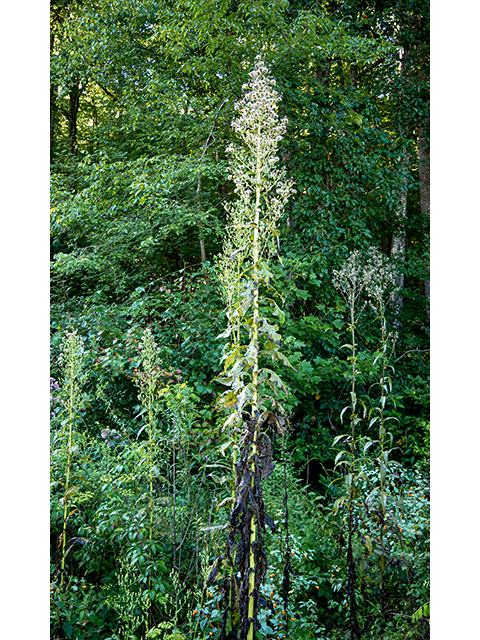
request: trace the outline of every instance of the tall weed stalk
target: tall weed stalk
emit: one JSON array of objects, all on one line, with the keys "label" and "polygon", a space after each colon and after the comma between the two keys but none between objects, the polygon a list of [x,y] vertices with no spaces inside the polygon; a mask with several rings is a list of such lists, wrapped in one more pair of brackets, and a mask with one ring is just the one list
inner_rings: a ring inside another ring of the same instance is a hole
[{"label": "tall weed stalk", "polygon": [[[143,445],[146,454],[148,485],[148,541],[152,570],[155,565],[154,556],[158,546],[159,533],[155,528],[160,519],[156,511],[161,504],[166,509],[168,525],[170,532],[172,555],[172,568],[169,579],[173,590],[172,595],[176,620],[183,601],[183,585],[181,575],[188,577],[195,566],[196,558],[190,559],[190,566],[183,570],[185,542],[189,546],[191,541],[189,537],[195,524],[194,514],[205,480],[204,468],[197,487],[192,480],[191,472],[195,462],[189,455],[189,444],[185,434],[190,431],[195,399],[192,392],[186,383],[168,384],[164,387],[160,384],[166,372],[161,369],[160,351],[149,328],[144,331],[139,350],[140,360],[137,370],[137,385],[145,419],[137,437],[145,430],[148,436]],[[152,599],[156,596],[152,586],[152,576],[149,572],[147,584]],[[161,484],[165,487],[166,496],[156,495]],[[166,430],[159,427],[160,419],[165,422]]]},{"label": "tall weed stalk", "polygon": [[66,548],[68,520],[71,514],[69,510],[70,500],[79,490],[79,486],[71,484],[73,455],[75,451],[75,445],[74,441],[75,435],[74,429],[78,411],[81,405],[81,387],[82,367],[84,359],[83,339],[74,332],[66,332],[62,344],[62,350],[60,358],[62,369],[62,383],[60,396],[63,402],[65,419],[61,423],[63,427],[61,434],[65,442],[66,461],[65,472],[65,480],[63,496],[63,518],[61,538],[60,583],[60,588],[63,589],[65,573]]},{"label": "tall weed stalk", "polygon": [[[391,449],[386,449],[386,423],[385,406],[391,381],[387,374],[387,353],[389,342],[385,313],[386,307],[385,298],[387,290],[392,290],[395,280],[394,270],[376,248],[371,248],[368,255],[364,256],[358,251],[352,252],[340,270],[334,272],[334,284],[345,300],[349,315],[348,330],[351,342],[343,346],[351,351],[350,358],[350,403],[341,413],[342,424],[345,413],[350,412],[350,433],[335,437],[334,446],[342,443],[347,446],[336,455],[335,466],[344,470],[345,494],[335,502],[334,512],[346,507],[347,547],[347,592],[350,615],[350,630],[352,640],[358,640],[362,637],[358,617],[358,606],[356,594],[357,568],[353,542],[354,534],[366,544],[372,545],[360,531],[359,512],[362,503],[367,504],[369,499],[362,500],[362,488],[358,484],[362,471],[362,464],[369,449],[377,442],[379,449],[378,463],[380,487],[378,493],[379,504],[378,519],[380,530],[380,587],[382,616],[384,616],[383,593],[383,579],[386,563],[386,550],[383,540],[386,516],[386,494],[385,487],[388,459]],[[367,303],[376,311],[380,324],[381,347],[373,365],[380,361],[379,404],[368,412],[365,403],[357,397],[357,380],[359,375],[357,349],[356,328]],[[369,414],[368,428],[378,423],[378,440],[374,441],[359,432],[359,425]]]},{"label": "tall weed stalk", "polygon": [[349,600],[350,622],[351,636],[352,640],[359,640],[361,636],[357,613],[356,584],[357,576],[353,550],[353,536],[358,528],[358,521],[355,512],[357,493],[357,428],[361,420],[358,410],[359,402],[356,392],[358,369],[356,334],[356,326],[363,308],[362,298],[365,287],[368,281],[360,252],[354,251],[339,271],[334,272],[333,284],[345,299],[349,315],[349,323],[347,327],[350,337],[350,342],[342,346],[352,351],[349,359],[351,368],[350,377],[350,404],[343,409],[340,417],[342,422],[345,413],[349,411],[350,425],[350,434],[335,437],[334,446],[342,441],[347,445],[347,449],[342,449],[337,455],[335,461],[336,468],[343,468],[346,494],[337,500],[334,507],[335,512],[341,507],[346,506],[347,516],[347,570],[348,574],[347,589],[347,596]]},{"label": "tall weed stalk", "polygon": [[377,406],[372,408],[369,413],[369,429],[378,423],[378,447],[379,455],[377,459],[379,482],[378,500],[379,504],[378,519],[380,547],[380,560],[379,581],[380,605],[383,629],[385,624],[385,607],[384,578],[386,567],[388,551],[384,539],[384,533],[387,526],[387,520],[386,516],[387,506],[386,481],[390,455],[392,448],[393,437],[391,433],[386,431],[387,420],[396,420],[395,416],[386,416],[386,404],[392,389],[392,382],[389,373],[393,371],[393,367],[388,363],[388,349],[394,346],[396,335],[387,331],[386,308],[387,300],[395,293],[396,275],[394,267],[377,251],[371,249],[369,258],[370,264],[374,267],[366,287],[369,304],[376,314],[380,327],[380,347],[373,365],[380,363],[380,378],[378,384],[380,390]]},{"label": "tall weed stalk", "polygon": [[153,486],[154,482],[155,454],[155,430],[157,417],[159,412],[157,399],[158,383],[160,379],[160,356],[158,348],[155,342],[150,328],[146,328],[139,347],[140,360],[136,380],[138,391],[138,396],[142,406],[143,412],[146,417],[144,426],[138,431],[137,439],[145,428],[147,430],[148,444],[148,451],[147,456],[148,464],[149,500],[148,506],[149,516],[149,539],[153,540],[154,494]]},{"label": "tall weed stalk", "polygon": [[[144,331],[139,348],[140,361],[137,370],[136,382],[138,390],[138,396],[142,406],[145,417],[145,424],[138,432],[137,439],[145,428],[147,432],[147,467],[149,489],[148,494],[148,511],[149,515],[148,536],[148,544],[151,562],[153,562],[151,550],[154,538],[153,524],[154,520],[154,490],[155,454],[156,443],[155,439],[156,423],[158,415],[157,389],[160,376],[160,357],[158,348],[155,342],[150,327]],[[147,580],[148,591],[152,588],[151,568]],[[150,611],[150,620],[154,620]]]},{"label": "tall weed stalk", "polygon": [[[285,170],[278,167],[277,147],[286,129],[286,120],[279,120],[277,106],[280,96],[274,88],[275,83],[262,60],[258,55],[248,83],[243,86],[244,96],[236,105],[237,116],[232,124],[239,142],[229,145],[230,166],[235,187],[236,200],[228,208],[227,238],[219,262],[219,274],[223,285],[227,306],[228,328],[219,338],[231,338],[223,353],[223,375],[217,379],[230,389],[222,395],[221,404],[231,412],[222,428],[240,432],[238,461],[234,461],[236,493],[230,521],[232,526],[227,547],[227,558],[231,569],[225,596],[229,603],[229,637],[238,637],[242,640],[253,640],[257,623],[259,587],[266,573],[266,558],[262,542],[262,529],[265,524],[260,480],[267,478],[272,468],[270,439],[261,430],[269,423],[282,430],[283,419],[276,416],[280,406],[274,395],[287,392],[287,388],[274,371],[262,365],[261,358],[289,363],[280,351],[280,336],[277,325],[264,315],[263,308],[269,307],[281,323],[285,317],[277,302],[283,300],[275,289],[269,260],[278,254],[278,232],[276,224],[292,190],[292,183],[286,179]],[[237,594],[235,567],[239,568],[241,576]],[[274,394],[265,394],[265,386],[270,386]],[[240,537],[240,545],[234,544],[237,533]]]}]

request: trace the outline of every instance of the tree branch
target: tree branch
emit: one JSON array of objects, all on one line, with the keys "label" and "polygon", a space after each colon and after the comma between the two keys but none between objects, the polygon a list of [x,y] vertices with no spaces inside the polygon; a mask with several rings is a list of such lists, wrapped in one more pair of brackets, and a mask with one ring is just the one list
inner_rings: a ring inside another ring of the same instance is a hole
[{"label": "tree branch", "polygon": [[95,83],[110,97],[115,101],[118,101],[118,97],[116,96],[103,86],[98,80],[99,79],[94,79]]},{"label": "tree branch", "polygon": [[381,64],[381,63],[385,61],[385,58],[381,58],[369,65],[365,68],[359,73],[357,75],[357,81],[365,75]]}]

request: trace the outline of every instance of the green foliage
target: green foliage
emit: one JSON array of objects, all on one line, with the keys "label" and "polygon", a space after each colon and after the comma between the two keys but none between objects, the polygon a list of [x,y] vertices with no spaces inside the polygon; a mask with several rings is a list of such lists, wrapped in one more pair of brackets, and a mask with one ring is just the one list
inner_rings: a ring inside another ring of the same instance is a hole
[{"label": "green foliage", "polygon": [[[51,294],[51,594],[52,638],[114,640],[128,635],[173,640],[209,640],[218,636],[224,604],[218,579],[205,583],[225,545],[234,486],[231,457],[240,445],[217,404],[227,381],[226,405],[241,397],[250,413],[254,355],[252,306],[247,306],[254,261],[241,251],[231,261],[230,299],[218,277],[222,246],[250,244],[253,226],[235,229],[235,208],[248,219],[253,210],[238,190],[225,149],[240,137],[230,127],[243,86],[260,51],[282,97],[278,116],[289,120],[276,156],[296,188],[273,222],[261,228],[257,277],[261,284],[257,314],[259,394],[267,411],[282,406],[289,419],[286,484],[280,462],[284,456],[281,435],[269,430],[274,468],[262,492],[266,511],[278,528],[263,532],[268,565],[258,613],[261,640],[281,638],[339,640],[351,636],[351,597],[355,597],[360,636],[385,639],[428,637],[429,503],[429,320],[423,285],[428,278],[428,217],[420,205],[425,182],[419,171],[419,133],[428,130],[428,7],[423,0],[404,3],[271,1],[177,0],[161,3],[145,0],[54,0],[51,4]],[[388,257],[394,235],[405,232],[405,256],[391,262],[404,277],[402,310],[366,306],[352,324],[347,302],[331,281],[354,249],[366,256],[372,247]],[[283,574],[287,548],[293,551],[288,613],[281,614]],[[398,158],[409,156],[406,217],[401,222],[397,214],[403,183]],[[149,361],[144,348],[147,334],[158,359]],[[349,581],[349,531],[356,578]],[[216,339],[227,328],[229,348]],[[288,536],[284,498],[285,486],[288,494]],[[130,622],[121,617],[132,602]],[[141,386],[149,374],[155,384]],[[269,211],[266,193],[262,213]]]},{"label": "green foliage", "polygon": [[430,615],[430,603],[426,603],[423,605],[412,614],[412,622],[416,622],[425,617]]},{"label": "green foliage", "polygon": [[121,640],[131,640],[136,637],[135,632],[142,623],[147,621],[148,597],[147,593],[140,593],[137,586],[133,566],[127,561],[120,559],[119,568],[116,574],[118,587],[118,592],[113,596],[105,595],[105,604],[115,610],[119,617],[120,621],[120,636]]},{"label": "green foliage", "polygon": [[[228,328],[218,337],[231,339],[225,347],[222,359],[224,371],[218,381],[231,388],[219,401],[226,407],[236,407],[228,422],[241,425],[243,412],[250,406],[252,418],[257,411],[271,410],[270,392],[266,395],[260,391],[268,385],[275,395],[289,391],[274,370],[260,364],[266,361],[289,363],[280,351],[279,325],[284,323],[285,315],[277,302],[282,300],[276,289],[271,268],[272,257],[278,255],[276,222],[281,215],[292,189],[292,183],[286,179],[285,170],[277,168],[277,146],[286,128],[286,123],[278,119],[277,104],[280,98],[262,60],[258,56],[243,98],[236,106],[238,114],[232,125],[240,141],[229,148],[231,156],[230,163],[237,199],[229,208],[227,236],[219,262],[219,273],[227,306]],[[269,306],[271,314],[264,314]]]}]

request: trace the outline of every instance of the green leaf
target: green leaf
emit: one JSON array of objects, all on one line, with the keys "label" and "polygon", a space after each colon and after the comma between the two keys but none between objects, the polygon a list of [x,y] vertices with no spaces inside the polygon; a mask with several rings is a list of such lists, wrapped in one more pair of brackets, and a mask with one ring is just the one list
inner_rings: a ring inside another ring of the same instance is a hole
[{"label": "green leaf", "polygon": [[374,441],[370,440],[366,442],[363,448],[363,453],[366,454],[368,450],[374,443]]},{"label": "green leaf", "polygon": [[255,344],[255,340],[252,340],[249,345],[247,351],[244,356],[244,360],[248,365],[253,366],[256,361],[257,363],[258,355],[258,350]]},{"label": "green leaf", "polygon": [[216,531],[225,530],[229,527],[228,523],[221,525],[215,525],[200,527],[199,531],[206,532],[212,532]]},{"label": "green leaf", "polygon": [[[339,463],[339,462],[344,455],[349,456],[353,455],[349,452],[345,450],[341,450],[343,451],[338,452],[335,458],[334,464],[336,467]],[[350,462],[348,461],[342,461],[345,462]]]},{"label": "green leaf", "polygon": [[[229,440],[223,444],[219,447],[219,452],[220,450],[221,455],[225,457],[226,454],[225,453],[228,447],[231,446],[232,442],[232,440]],[[236,414],[232,414],[234,418],[235,416],[236,418]]]},{"label": "green leaf", "polygon": [[229,337],[233,329],[232,325],[231,327],[230,325],[225,331],[217,336],[216,337],[217,340],[227,338]]},{"label": "green leaf", "polygon": [[[232,408],[236,406],[237,400],[237,394],[233,391],[227,391],[219,398],[218,403],[221,406],[225,408]],[[230,425],[233,421],[233,419],[236,414],[232,414],[227,420]]]},{"label": "green leaf", "polygon": [[71,497],[79,492],[80,488],[78,485],[73,486],[69,487],[68,491],[65,493],[64,498],[68,498],[67,499]]},{"label": "green leaf", "polygon": [[280,324],[283,324],[285,321],[285,312],[281,309],[280,308],[275,301],[270,299],[270,302],[273,303],[274,308],[273,315],[275,315],[279,320]]},{"label": "green leaf", "polygon": [[253,397],[254,391],[254,387],[253,383],[250,383],[244,387],[242,391],[238,397],[237,404],[237,409],[240,414],[243,408],[249,401]]},{"label": "green leaf", "polygon": [[343,496],[334,501],[333,509],[332,510],[334,515],[336,515],[338,511],[343,505],[346,499],[347,498]]},{"label": "green leaf", "polygon": [[262,381],[268,379],[270,385],[274,390],[274,385],[279,389],[285,393],[288,393],[288,388],[278,375],[273,371],[267,368],[262,368],[260,371]]},{"label": "green leaf", "polygon": [[340,421],[342,425],[343,423],[343,418],[344,414],[347,410],[351,408],[350,406],[345,406],[340,415]]},{"label": "green leaf", "polygon": [[412,622],[416,622],[423,618],[424,617],[429,617],[430,615],[430,604],[429,602],[424,604],[412,614]]},{"label": "green leaf", "polygon": [[221,501],[216,507],[216,512],[218,512],[221,508],[233,503],[236,500],[231,496],[229,496]]}]

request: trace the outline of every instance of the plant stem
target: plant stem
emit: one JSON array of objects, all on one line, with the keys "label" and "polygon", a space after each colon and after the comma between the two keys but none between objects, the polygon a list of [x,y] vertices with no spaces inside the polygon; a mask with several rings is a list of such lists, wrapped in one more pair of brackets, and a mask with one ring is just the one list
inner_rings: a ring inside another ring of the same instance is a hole
[{"label": "plant stem", "polygon": [[153,391],[151,387],[151,381],[149,384],[148,406],[149,426],[149,497],[149,509],[150,513],[149,526],[149,536],[151,540],[153,536],[153,438],[152,425],[153,421],[152,408],[152,395]]},{"label": "plant stem", "polygon": [[[149,430],[149,509],[150,513],[149,524],[149,538],[151,542],[153,538],[153,414],[152,407],[153,385],[152,377],[149,375],[148,388],[148,408]],[[148,619],[151,624],[153,621],[153,616],[150,608],[147,613]],[[150,568],[147,583],[149,591],[151,588],[151,570]],[[149,549],[150,553],[151,555],[151,549]]]},{"label": "plant stem", "polygon": [[347,586],[349,595],[350,603],[351,635],[352,640],[359,640],[361,636],[357,616],[357,606],[355,593],[356,573],[353,555],[353,547],[352,543],[354,520],[354,513],[353,515],[356,473],[355,462],[355,427],[357,418],[356,409],[357,404],[356,399],[356,349],[355,326],[355,295],[353,295],[350,307],[350,327],[352,343],[352,364],[351,407],[352,411],[351,416],[351,458],[350,475],[351,477],[349,490],[348,523],[348,545],[347,554],[348,582]]},{"label": "plant stem", "polygon": [[[259,288],[258,275],[259,241],[260,201],[260,183],[261,179],[260,162],[260,142],[257,143],[256,166],[256,187],[255,214],[253,246],[253,312],[252,335],[253,340],[255,357],[253,367],[252,379],[253,385],[252,418],[254,418],[258,409],[258,371],[259,367],[258,360],[259,340],[258,335],[259,313]],[[253,620],[254,614],[254,597],[253,593],[255,588],[255,559],[253,551],[253,546],[257,538],[257,524],[252,514],[250,541],[250,560],[248,617],[252,619],[247,636],[247,640],[253,640],[254,630]],[[254,458],[257,453],[257,446],[258,428],[256,423],[254,429],[252,448],[252,457]],[[251,467],[253,476],[255,473],[255,461],[253,458]],[[254,487],[254,478],[252,476],[251,486]],[[261,137],[259,131],[258,139]]]},{"label": "plant stem", "polygon": [[172,503],[173,525],[173,568],[175,571],[176,565],[176,549],[177,545],[176,540],[176,467],[175,434],[175,427],[174,427],[173,450],[173,465],[172,469],[173,475],[173,492]]},{"label": "plant stem", "polygon": [[386,367],[387,363],[386,358],[387,340],[387,336],[384,305],[381,300],[379,309],[381,326],[382,354],[382,370],[381,385],[380,408],[380,432],[379,436],[380,444],[380,498],[381,508],[380,531],[380,541],[382,553],[380,559],[380,603],[382,618],[382,630],[385,626],[384,577],[386,565],[385,560],[384,538],[383,534],[386,517],[386,498],[385,487],[386,463],[384,453],[385,421],[385,416],[384,412],[386,397]]},{"label": "plant stem", "polygon": [[[67,460],[66,479],[64,497],[63,531],[62,534],[62,555],[61,566],[60,587],[63,588],[65,565],[66,532],[67,525],[68,497],[70,475],[71,463],[72,426],[73,418],[74,388],[74,381],[73,362],[70,362],[71,365],[69,391],[69,429],[67,449]],[[72,356],[73,355],[69,354],[71,360]]]}]

